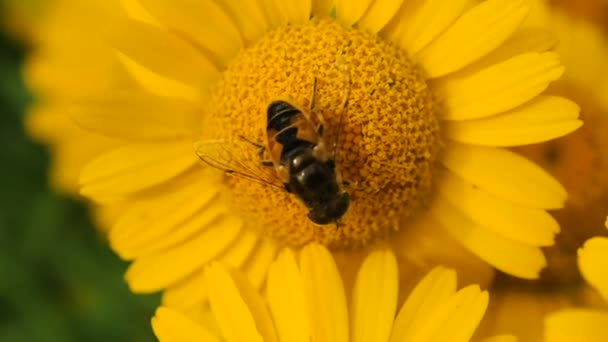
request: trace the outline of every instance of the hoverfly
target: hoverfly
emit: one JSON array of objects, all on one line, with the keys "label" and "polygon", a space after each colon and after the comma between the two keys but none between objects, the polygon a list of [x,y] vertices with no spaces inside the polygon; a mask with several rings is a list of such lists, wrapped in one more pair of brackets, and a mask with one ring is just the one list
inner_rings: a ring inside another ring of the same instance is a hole
[{"label": "hoverfly", "polygon": [[[274,100],[266,108],[266,145],[254,142],[242,136],[233,141],[220,140],[202,141],[195,143],[196,153],[203,162],[226,173],[282,189],[294,195],[308,210],[308,218],[317,225],[324,225],[333,223],[337,226],[350,205],[350,195],[341,188],[348,183],[342,181],[336,169],[336,157],[343,117],[348,101],[349,87],[344,91],[339,122],[334,136],[333,151],[329,152],[325,134],[326,125],[322,115],[316,110],[317,82],[315,77],[309,109],[305,110],[286,100]],[[257,148],[257,163],[252,163],[250,157],[242,155],[248,150],[241,145],[247,145]]]}]

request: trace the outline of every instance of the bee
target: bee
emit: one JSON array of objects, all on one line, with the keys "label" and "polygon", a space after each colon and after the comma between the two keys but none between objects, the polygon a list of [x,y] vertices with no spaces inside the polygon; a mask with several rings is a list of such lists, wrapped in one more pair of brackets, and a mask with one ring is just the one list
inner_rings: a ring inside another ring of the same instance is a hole
[{"label": "bee", "polygon": [[[202,141],[195,143],[195,150],[200,159],[207,164],[228,174],[242,177],[284,190],[293,195],[308,209],[308,218],[317,225],[339,224],[340,220],[347,211],[351,202],[351,196],[342,188],[349,183],[342,180],[336,169],[336,158],[340,132],[343,121],[343,115],[347,106],[349,89],[344,90],[338,126],[334,135],[333,150],[329,151],[329,145],[325,135],[326,125],[322,115],[317,110],[317,78],[313,83],[313,90],[309,108],[305,110],[287,100],[280,99],[272,101],[266,108],[266,144],[256,143],[242,136],[233,141],[218,140],[210,141]],[[245,155],[247,149],[241,145],[249,145],[258,149],[257,156],[257,163],[247,162],[252,160]]]}]

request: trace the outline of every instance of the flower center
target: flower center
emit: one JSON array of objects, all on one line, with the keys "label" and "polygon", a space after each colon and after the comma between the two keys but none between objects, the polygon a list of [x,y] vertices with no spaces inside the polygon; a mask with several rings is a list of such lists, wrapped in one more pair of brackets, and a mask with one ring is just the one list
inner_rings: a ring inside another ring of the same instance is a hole
[{"label": "flower center", "polygon": [[[289,245],[296,246],[313,241],[336,247],[362,244],[377,236],[383,236],[396,229],[421,206],[431,189],[431,175],[440,145],[439,127],[434,100],[421,72],[408,58],[405,52],[371,34],[344,27],[333,21],[314,20],[304,25],[289,25],[270,32],[253,46],[242,51],[230,64],[214,92],[211,114],[203,129],[205,138],[233,140],[240,137],[267,147],[267,108],[274,100],[282,99],[309,113],[315,80],[317,84],[315,107],[326,123],[320,138],[326,142],[329,159],[334,155],[333,142],[338,141],[335,155],[336,170],[345,182],[341,187],[351,196],[350,206],[338,224],[316,225],[307,218],[310,210],[296,194],[241,177],[226,177],[225,183],[235,208],[247,222]],[[253,143],[250,150],[236,153],[227,149],[234,159],[245,158],[248,162],[237,162],[242,166],[252,162],[262,163]],[[345,93],[349,99],[344,107]]]}]

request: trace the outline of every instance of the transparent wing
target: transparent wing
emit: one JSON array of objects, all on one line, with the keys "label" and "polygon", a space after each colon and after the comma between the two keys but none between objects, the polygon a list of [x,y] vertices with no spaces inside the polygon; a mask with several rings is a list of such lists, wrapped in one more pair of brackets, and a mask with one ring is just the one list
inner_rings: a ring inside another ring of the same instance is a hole
[{"label": "transparent wing", "polygon": [[203,162],[212,167],[231,175],[242,177],[262,184],[284,189],[284,185],[277,176],[273,166],[264,165],[259,155],[259,148],[250,142],[244,139],[236,139],[232,140],[210,140],[198,141],[194,143],[194,148],[196,153]]}]

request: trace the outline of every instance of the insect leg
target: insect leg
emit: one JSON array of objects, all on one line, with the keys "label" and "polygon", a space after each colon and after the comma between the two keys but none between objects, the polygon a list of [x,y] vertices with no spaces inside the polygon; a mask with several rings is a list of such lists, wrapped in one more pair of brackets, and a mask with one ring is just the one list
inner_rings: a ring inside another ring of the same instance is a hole
[{"label": "insect leg", "polygon": [[309,109],[311,113],[314,117],[318,119],[319,122],[317,127],[316,128],[317,134],[319,134],[319,136],[323,136],[324,129],[325,125],[325,121],[321,113],[316,111],[317,103],[317,94],[318,84],[318,80],[315,76],[313,83],[313,88],[312,95],[310,101],[310,105]]},{"label": "insect leg", "polygon": [[315,112],[316,106],[316,97],[318,80],[317,77],[314,77],[313,84],[313,88],[312,95],[310,101],[310,108],[309,108],[311,112]]},{"label": "insect leg", "polygon": [[264,154],[267,148],[263,145],[252,141],[241,135],[238,137],[245,141],[257,148],[258,148],[258,156],[261,161],[262,165],[267,166],[273,166],[273,162],[271,160],[265,159],[264,158]]}]

